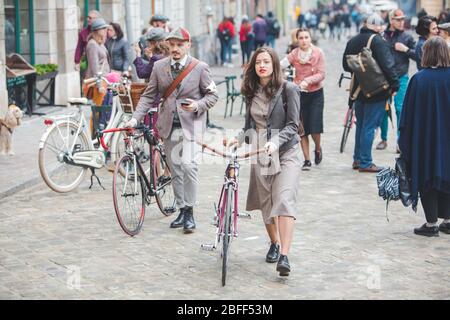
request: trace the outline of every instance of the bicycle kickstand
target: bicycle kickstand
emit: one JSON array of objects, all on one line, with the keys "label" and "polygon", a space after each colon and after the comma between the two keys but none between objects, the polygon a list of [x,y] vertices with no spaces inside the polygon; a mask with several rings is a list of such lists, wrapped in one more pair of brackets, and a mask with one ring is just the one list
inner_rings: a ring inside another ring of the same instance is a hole
[{"label": "bicycle kickstand", "polygon": [[89,189],[91,189],[93,185],[93,178],[94,176],[97,180],[99,184],[103,189],[104,190],[106,190],[101,183],[99,177],[95,174],[95,170],[94,168],[90,168],[91,172],[92,173],[90,178],[91,180],[91,185],[90,183]]}]

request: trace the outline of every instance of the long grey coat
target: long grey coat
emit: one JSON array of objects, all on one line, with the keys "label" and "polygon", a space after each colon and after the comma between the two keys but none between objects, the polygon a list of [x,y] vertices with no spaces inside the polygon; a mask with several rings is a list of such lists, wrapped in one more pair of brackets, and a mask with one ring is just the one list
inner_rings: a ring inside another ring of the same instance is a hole
[{"label": "long grey coat", "polygon": [[[205,62],[200,62],[196,66],[183,80],[179,86],[165,101],[160,107],[158,115],[157,128],[162,138],[167,139],[171,134],[175,108],[177,108],[184,134],[190,139],[198,138],[203,134],[206,129],[206,111],[210,108],[214,106],[218,99],[217,87],[211,77],[209,67]],[[152,106],[154,101],[158,94],[163,95],[174,79],[171,72],[171,58],[167,57],[156,62],[152,71],[148,85],[140,99],[135,112],[133,116],[138,122],[142,120],[148,111]],[[184,111],[181,107],[181,101],[187,98],[192,99],[198,102],[198,111],[194,113]],[[186,64],[186,68],[193,58],[188,57]]]},{"label": "long grey coat", "polygon": [[[282,94],[283,86],[281,86],[275,96],[271,99],[269,107],[267,119],[268,141],[274,142],[278,147],[280,153],[282,153],[301,141],[298,134],[298,129],[300,118],[300,94],[299,87],[291,82],[286,82],[286,89],[287,105],[286,110],[283,104]],[[251,129],[256,129],[256,125],[252,117],[249,109],[252,105],[252,101],[247,101],[244,131],[239,137],[240,142],[244,139],[246,143],[251,143],[251,138],[253,134]]]}]

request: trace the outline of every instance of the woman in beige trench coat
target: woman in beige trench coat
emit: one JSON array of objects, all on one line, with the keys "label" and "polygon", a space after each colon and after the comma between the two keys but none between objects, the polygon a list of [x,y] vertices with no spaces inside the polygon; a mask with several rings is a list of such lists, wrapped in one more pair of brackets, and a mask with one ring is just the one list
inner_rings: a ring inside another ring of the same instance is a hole
[{"label": "woman in beige trench coat", "polygon": [[298,87],[283,80],[279,58],[273,49],[264,47],[258,49],[253,56],[245,72],[242,88],[242,92],[245,96],[247,104],[245,126],[241,135],[233,140],[230,145],[242,144],[244,142],[251,143],[254,148],[264,147],[266,154],[259,155],[251,166],[250,180],[246,210],[261,210],[268,235],[271,241],[271,245],[265,260],[270,263],[278,262],[276,269],[281,276],[288,276],[291,268],[287,257],[292,241],[295,217],[298,213],[298,185],[301,168],[301,160],[299,146],[298,126],[299,122],[300,98]]}]

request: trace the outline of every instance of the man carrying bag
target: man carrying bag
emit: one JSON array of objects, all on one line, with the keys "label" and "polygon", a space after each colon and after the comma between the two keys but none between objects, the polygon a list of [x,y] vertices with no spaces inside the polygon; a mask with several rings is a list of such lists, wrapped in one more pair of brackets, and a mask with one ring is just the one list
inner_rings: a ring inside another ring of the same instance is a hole
[{"label": "man carrying bag", "polygon": [[[367,20],[367,26],[362,28],[360,34],[351,39],[347,44],[343,57],[343,67],[345,71],[352,73],[353,78],[351,92],[352,96],[355,101],[355,111],[357,120],[356,125],[355,140],[354,161],[352,167],[360,172],[369,172],[374,173],[378,172],[382,169],[374,164],[372,160],[372,146],[376,129],[380,126],[384,116],[386,103],[390,96],[398,91],[399,83],[398,77],[396,73],[394,59],[388,45],[380,34],[383,30],[384,20],[377,14],[373,14]],[[360,58],[362,62],[358,61]]]},{"label": "man carrying bag", "polygon": [[157,125],[158,131],[164,142],[164,147],[172,174],[172,182],[177,206],[180,210],[180,215],[171,223],[170,228],[179,228],[183,227],[184,233],[192,233],[196,227],[193,215],[193,208],[196,202],[198,179],[197,181],[198,167],[196,156],[201,150],[196,143],[196,139],[201,139],[206,127],[206,114],[208,109],[214,106],[218,99],[218,95],[215,83],[211,78],[211,74],[208,65],[193,58],[188,53],[191,45],[190,36],[187,30],[180,27],[171,32],[166,39],[170,49],[170,56],[156,62],[147,87],[140,99],[133,117],[125,126],[134,127],[141,121],[153,104],[154,100],[159,93],[164,94],[159,109]]}]

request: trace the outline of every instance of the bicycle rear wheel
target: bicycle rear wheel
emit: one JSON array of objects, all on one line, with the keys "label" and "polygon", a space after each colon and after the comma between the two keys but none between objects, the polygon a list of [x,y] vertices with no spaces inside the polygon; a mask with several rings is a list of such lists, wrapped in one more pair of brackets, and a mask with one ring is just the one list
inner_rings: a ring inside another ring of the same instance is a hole
[{"label": "bicycle rear wheel", "polygon": [[[65,160],[69,153],[75,154],[76,152],[89,150],[88,138],[84,131],[77,135],[78,124],[66,121],[58,124],[51,128],[42,146],[39,150],[38,160],[40,173],[46,184],[53,190],[57,192],[64,193],[74,190],[81,182],[86,174],[87,168],[68,164]],[[73,150],[69,149],[73,146]]]},{"label": "bicycle rear wheel", "polygon": [[226,282],[227,271],[228,255],[229,248],[231,241],[232,233],[231,235],[232,229],[232,211],[234,203],[234,194],[233,190],[230,186],[227,190],[227,201],[226,210],[224,214],[224,224],[222,242],[222,286],[225,286]]},{"label": "bicycle rear wheel", "polygon": [[176,201],[172,185],[172,179],[170,169],[166,160],[166,156],[162,152],[161,150],[156,147],[153,150],[153,166],[152,170],[153,176],[153,184],[155,191],[155,196],[158,206],[160,210],[165,216],[169,216],[176,211]]},{"label": "bicycle rear wheel", "polygon": [[346,144],[350,131],[352,124],[353,119],[353,115],[354,111],[353,108],[349,108],[347,112],[346,118],[344,126],[344,130],[342,135],[340,147],[340,153],[343,153],[345,148]]},{"label": "bicycle rear wheel", "polygon": [[116,216],[121,227],[125,233],[131,236],[134,236],[138,234],[143,224],[145,215],[145,195],[146,191],[145,187],[145,183],[141,174],[136,166],[135,157],[130,155],[125,155],[117,162],[113,179],[113,199]]}]

